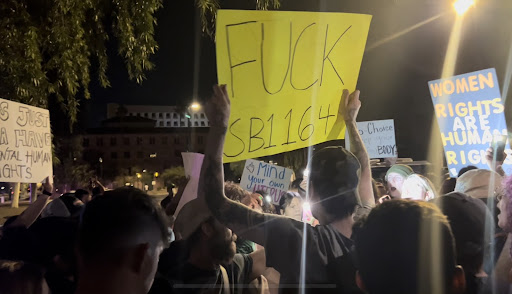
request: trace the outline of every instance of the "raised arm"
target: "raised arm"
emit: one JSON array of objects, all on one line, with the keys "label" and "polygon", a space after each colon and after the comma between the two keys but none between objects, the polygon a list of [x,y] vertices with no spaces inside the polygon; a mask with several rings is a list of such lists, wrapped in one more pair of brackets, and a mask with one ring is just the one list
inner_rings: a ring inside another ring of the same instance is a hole
[{"label": "raised arm", "polygon": [[230,111],[230,102],[227,92],[226,85],[213,87],[214,94],[207,104],[205,110],[209,120],[210,128],[207,139],[206,149],[199,181],[198,194],[198,199],[204,199],[212,214],[222,223],[244,238],[259,244],[264,244],[265,238],[265,231],[262,225],[272,217],[272,216],[256,212],[243,205],[230,200],[224,195],[224,173],[222,161],[224,142],[228,126]]},{"label": "raised arm", "polygon": [[372,185],[372,174],[369,156],[367,151],[361,138],[357,126],[356,121],[359,110],[361,106],[361,102],[359,98],[360,93],[358,89],[350,95],[348,90],[344,90],[340,104],[339,111],[339,116],[343,117],[348,132],[350,143],[350,151],[356,156],[360,163],[361,167],[361,171],[359,186],[359,194],[361,199],[362,205],[371,207],[375,206],[375,202]]}]

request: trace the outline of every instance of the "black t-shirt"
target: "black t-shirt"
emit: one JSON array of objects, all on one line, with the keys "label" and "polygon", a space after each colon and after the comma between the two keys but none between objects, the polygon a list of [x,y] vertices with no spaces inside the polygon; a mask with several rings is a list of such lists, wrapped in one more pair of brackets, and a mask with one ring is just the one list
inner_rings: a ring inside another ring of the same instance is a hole
[{"label": "black t-shirt", "polygon": [[[173,270],[166,273],[161,272],[156,275],[155,282],[149,294],[173,293],[186,294],[219,294],[223,288],[223,278],[220,269],[212,270],[206,270],[200,269],[189,263],[185,263],[175,267]],[[249,284],[252,271],[252,258],[248,255],[236,254],[231,264],[224,266],[229,280],[230,294],[241,294],[244,288]]]},{"label": "black t-shirt", "polygon": [[315,227],[287,218],[278,218],[266,224],[266,241],[265,245],[267,266],[275,269],[281,274],[280,283],[280,293],[297,293],[300,281],[303,238],[305,229],[305,241],[306,246],[305,255],[305,285],[307,293],[362,293],[356,284],[355,279],[356,269],[353,262],[351,252],[353,245],[353,241],[339,233],[336,229],[328,225]]}]

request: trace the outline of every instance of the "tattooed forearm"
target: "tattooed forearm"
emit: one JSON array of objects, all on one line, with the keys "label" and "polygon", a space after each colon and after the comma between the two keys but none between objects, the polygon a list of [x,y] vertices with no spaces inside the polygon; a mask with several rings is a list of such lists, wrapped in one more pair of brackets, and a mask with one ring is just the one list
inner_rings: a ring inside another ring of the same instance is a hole
[{"label": "tattooed forearm", "polygon": [[198,193],[199,198],[204,199],[211,212],[219,221],[227,226],[235,232],[245,238],[260,244],[264,243],[264,230],[262,226],[269,217],[254,211],[243,205],[229,200],[224,194],[224,172],[222,162],[222,156],[223,144],[225,136],[225,130],[221,129],[211,129],[208,135],[207,145],[208,147],[204,158],[199,182]]},{"label": "tattooed forearm", "polygon": [[354,122],[347,122],[346,125],[349,136],[350,144],[350,151],[357,157],[360,162],[362,170],[369,167],[369,157],[367,151],[363,142],[360,136],[357,128],[357,124]]},{"label": "tattooed forearm", "polygon": [[358,132],[357,125],[355,121],[347,122],[346,121],[346,125],[349,136],[350,144],[350,151],[353,152],[356,157],[359,161],[361,166],[361,171],[359,187],[359,192],[361,200],[363,205],[374,206],[375,202],[373,192],[371,167],[368,153],[364,144]]}]

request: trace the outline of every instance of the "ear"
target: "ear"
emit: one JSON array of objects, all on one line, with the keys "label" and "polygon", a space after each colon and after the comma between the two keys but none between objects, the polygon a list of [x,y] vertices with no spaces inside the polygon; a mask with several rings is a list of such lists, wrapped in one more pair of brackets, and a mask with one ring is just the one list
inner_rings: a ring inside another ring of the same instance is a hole
[{"label": "ear", "polygon": [[144,265],[146,262],[146,260],[149,256],[150,245],[147,243],[143,243],[145,244],[140,244],[133,248],[133,253],[132,257],[131,268],[135,273],[139,273],[143,271]]},{"label": "ear", "polygon": [[365,286],[360,275],[359,271],[356,271],[356,283],[360,290],[366,293],[367,293],[366,287]]},{"label": "ear", "polygon": [[466,283],[465,274],[463,268],[460,266],[456,266],[454,275],[453,279],[453,283],[452,285],[454,294],[461,294],[465,293],[466,289]]},{"label": "ear", "polygon": [[202,232],[206,235],[208,239],[212,238],[215,234],[215,231],[213,227],[210,223],[206,222],[205,222],[201,224],[201,228]]}]

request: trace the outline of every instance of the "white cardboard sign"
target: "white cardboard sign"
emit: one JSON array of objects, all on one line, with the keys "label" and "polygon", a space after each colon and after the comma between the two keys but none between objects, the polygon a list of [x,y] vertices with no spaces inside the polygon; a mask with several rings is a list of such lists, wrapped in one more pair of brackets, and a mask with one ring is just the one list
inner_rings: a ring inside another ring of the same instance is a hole
[{"label": "white cardboard sign", "polygon": [[281,197],[288,191],[293,171],[290,169],[272,164],[251,159],[247,159],[246,162],[240,184],[242,188],[250,192],[259,191],[264,191],[269,194],[274,204],[278,204]]},{"label": "white cardboard sign", "polygon": [[186,176],[189,180],[185,188],[179,203],[176,209],[174,216],[176,217],[185,204],[192,200],[197,198],[198,186],[204,155],[199,153],[184,152],[182,155],[185,173]]},{"label": "white cardboard sign", "polygon": [[49,111],[44,109],[3,99],[0,99],[0,182],[11,182],[34,183],[40,182],[48,176],[52,176],[53,172],[52,167],[52,141]]},{"label": "white cardboard sign", "polygon": [[[393,158],[398,156],[397,152],[395,136],[394,119],[390,119],[388,120],[382,120],[362,122],[357,122],[357,126],[360,135],[366,148],[370,158]],[[350,145],[348,133],[347,132],[345,143],[347,149],[350,149]]]}]

